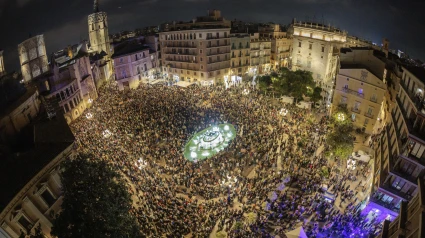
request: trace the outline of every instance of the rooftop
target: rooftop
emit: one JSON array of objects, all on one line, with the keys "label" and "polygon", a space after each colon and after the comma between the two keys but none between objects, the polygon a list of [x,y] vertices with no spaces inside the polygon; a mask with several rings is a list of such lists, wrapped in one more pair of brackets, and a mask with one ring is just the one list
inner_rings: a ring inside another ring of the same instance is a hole
[{"label": "rooftop", "polygon": [[367,70],[377,78],[381,80],[382,80],[382,78],[373,73],[373,71],[368,67],[362,64],[356,63],[347,63],[341,62],[341,65],[340,69],[363,69]]},{"label": "rooftop", "polygon": [[405,65],[407,66],[403,66],[406,70],[413,74],[413,75],[424,83],[425,83],[425,68],[421,67],[413,66],[409,66]]},{"label": "rooftop", "polygon": [[115,49],[115,51],[113,55],[112,54],[112,58],[118,58],[116,57],[127,55],[132,53],[141,51],[145,50],[149,50],[149,47],[146,46],[142,44],[134,42],[125,42],[121,45],[118,45]]},{"label": "rooftop", "polygon": [[2,189],[2,194],[0,197],[0,211],[2,211],[28,182],[42,170],[48,164],[68,147],[73,144],[75,139],[70,129],[63,116],[61,115],[50,120],[44,119],[29,127],[27,131],[28,133],[21,135],[21,141],[29,141],[29,148],[15,153],[6,154],[0,161],[0,186]]}]

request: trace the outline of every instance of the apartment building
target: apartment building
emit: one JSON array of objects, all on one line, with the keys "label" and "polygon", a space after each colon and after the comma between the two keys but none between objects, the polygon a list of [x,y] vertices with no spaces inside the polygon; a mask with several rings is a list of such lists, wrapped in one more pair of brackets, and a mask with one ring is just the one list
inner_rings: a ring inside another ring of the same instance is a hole
[{"label": "apartment building", "polygon": [[224,77],[229,75],[230,65],[230,22],[221,17],[220,11],[213,10],[208,12],[208,16],[204,17],[199,17],[188,23],[176,23],[170,24],[164,27],[164,32],[160,32],[161,52],[164,76],[169,80],[174,82],[185,81],[192,83],[198,83],[202,85],[209,85],[218,82],[224,82]]},{"label": "apartment building", "polygon": [[[391,104],[390,108],[391,112],[384,128],[381,133],[377,135],[375,146],[375,172],[373,180],[373,193],[370,198],[366,213],[372,209],[378,210],[380,214],[387,214],[393,218],[397,216],[400,211],[403,201],[409,201],[421,190],[418,187],[418,178],[422,179],[425,173],[425,112],[423,109],[423,96],[425,77],[425,70],[422,68],[407,66],[402,66],[400,72],[394,78],[398,77],[400,80],[400,84],[397,96],[395,102]],[[396,73],[391,72],[394,76]]]},{"label": "apartment building", "polygon": [[288,30],[288,32],[293,41],[291,54],[292,60],[291,68],[294,70],[304,70],[312,72],[313,79],[322,86],[322,88],[329,90],[333,87],[333,82],[336,76],[339,54],[339,50],[346,41],[347,33],[337,28],[316,23],[308,22],[297,22],[294,20]]},{"label": "apartment building", "polygon": [[250,65],[250,35],[242,33],[230,34],[231,50],[231,64],[230,75],[231,83],[240,82],[243,76],[247,75]]},{"label": "apartment building", "polygon": [[117,83],[120,90],[129,89],[134,89],[138,87],[141,82],[148,83],[153,80],[155,73],[152,64],[156,62],[155,55],[150,55],[150,50],[148,46],[143,45],[138,42],[126,42],[121,46],[116,47],[114,55],[112,55],[113,63],[115,71],[115,79]]},{"label": "apartment building", "polygon": [[250,68],[249,72],[251,75],[264,74],[270,72],[271,68],[271,39],[267,37],[263,37],[258,33],[254,33],[250,35]]},{"label": "apartment building", "polygon": [[371,135],[382,127],[382,119],[388,114],[386,97],[387,88],[385,80],[385,62],[376,56],[373,49],[367,48],[342,48],[340,58],[340,68],[336,78],[336,85],[332,104],[334,108],[341,104],[347,105],[347,108],[354,126],[367,134]]},{"label": "apartment building", "polygon": [[421,178],[417,180],[418,186],[418,193],[408,203],[404,201],[401,203],[400,210],[399,214],[397,218],[391,222],[389,220],[385,220],[384,222],[382,231],[378,238],[394,238],[403,237],[410,238],[425,237],[425,189],[423,180]]},{"label": "apartment building", "polygon": [[287,32],[282,32],[281,28],[279,24],[270,24],[266,26],[259,27],[260,36],[271,39],[271,67],[273,70],[277,70],[281,67],[288,67],[290,59],[290,50],[292,46],[292,39],[287,37]]}]

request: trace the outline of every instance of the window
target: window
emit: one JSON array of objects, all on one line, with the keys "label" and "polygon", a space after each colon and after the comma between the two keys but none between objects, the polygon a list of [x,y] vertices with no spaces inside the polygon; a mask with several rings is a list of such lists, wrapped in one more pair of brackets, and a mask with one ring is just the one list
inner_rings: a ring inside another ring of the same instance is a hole
[{"label": "window", "polygon": [[368,124],[369,120],[368,118],[365,118],[364,125],[365,126]]},{"label": "window", "polygon": [[[204,77],[204,73],[201,73],[201,77]],[[202,66],[201,67],[202,69]]]},{"label": "window", "polygon": [[310,42],[309,47],[309,49],[312,50],[312,44]]},{"label": "window", "polygon": [[201,69],[203,69],[203,65],[201,65]]},{"label": "window", "polygon": [[300,66],[301,66],[301,60],[299,59],[297,59],[297,65]]},{"label": "window", "polygon": [[200,56],[200,62],[204,61],[203,60],[202,56],[201,58]]},{"label": "window", "polygon": [[325,48],[326,47],[322,46],[322,52],[324,52]]},{"label": "window", "polygon": [[42,193],[41,194],[42,199],[46,202],[46,204],[50,207],[54,204],[56,200],[53,195],[52,195],[48,189],[44,189],[46,190]]},{"label": "window", "polygon": [[359,94],[363,94],[363,89],[361,88],[359,88],[358,91]]},{"label": "window", "polygon": [[369,107],[367,113],[370,117],[371,116],[373,112],[373,108]]},{"label": "window", "polygon": [[18,221],[19,224],[28,231],[30,231],[31,230],[33,225],[32,224],[25,215],[22,214]]},{"label": "window", "polygon": [[227,32],[224,32],[224,37],[227,38]]},{"label": "window", "polygon": [[200,51],[200,54],[204,53],[203,52],[202,48]]},{"label": "window", "polygon": [[343,97],[345,96],[341,97],[340,104],[347,104],[347,97]]},{"label": "window", "polygon": [[123,58],[121,58],[119,59],[120,63],[123,63]]},{"label": "window", "polygon": [[301,42],[299,42],[298,47],[301,47]]}]

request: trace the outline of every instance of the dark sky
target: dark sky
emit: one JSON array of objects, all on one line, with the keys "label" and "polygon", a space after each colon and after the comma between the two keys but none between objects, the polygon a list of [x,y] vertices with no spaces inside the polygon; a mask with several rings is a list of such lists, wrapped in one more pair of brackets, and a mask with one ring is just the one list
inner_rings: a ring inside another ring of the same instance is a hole
[{"label": "dark sky", "polygon": [[[315,17],[318,21],[322,19],[346,31],[350,34],[380,43],[383,37],[390,39],[390,48],[399,49],[404,51],[415,58],[425,59],[425,17],[422,12],[425,7],[425,0],[267,0],[100,0],[100,10],[108,12],[109,32],[114,33],[124,30],[132,30],[136,28],[151,25],[158,25],[163,22],[177,20],[190,20],[196,16],[205,15],[208,9],[219,9],[224,17],[229,20],[238,19],[247,21],[289,23],[294,18],[302,20]],[[77,43],[82,39],[88,39],[87,15],[91,13],[93,2],[89,0],[0,0],[0,48],[5,49],[6,70],[11,71],[19,67],[19,61],[16,46],[30,35],[45,34],[46,48],[49,53],[60,49],[68,45]]]}]

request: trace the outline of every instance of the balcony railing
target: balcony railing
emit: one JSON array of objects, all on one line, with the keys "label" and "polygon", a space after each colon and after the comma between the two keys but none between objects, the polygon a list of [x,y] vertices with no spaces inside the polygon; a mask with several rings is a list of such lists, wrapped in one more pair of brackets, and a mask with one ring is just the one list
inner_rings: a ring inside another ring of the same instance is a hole
[{"label": "balcony railing", "polygon": [[207,45],[206,49],[207,48],[211,48],[222,47],[230,47],[230,44],[218,44],[220,45],[215,44],[213,45],[212,43],[211,45]]},{"label": "balcony railing", "polygon": [[164,54],[177,55],[189,55],[194,56],[198,54],[195,52],[190,53],[192,52],[164,52]]},{"label": "balcony railing", "polygon": [[166,45],[165,48],[197,48],[197,46],[195,45],[191,46],[193,45]]},{"label": "balcony railing", "polygon": [[[416,123],[417,125],[415,128],[415,119],[409,117],[406,110],[404,109],[403,105],[397,96],[396,101],[398,105],[405,122],[405,126],[406,125],[408,129],[410,134],[414,135],[414,136],[419,138],[424,141],[425,141],[425,131],[420,131],[418,127],[421,123]],[[421,117],[416,117],[416,120],[421,120]]]},{"label": "balcony railing", "polygon": [[357,92],[359,91],[354,90],[344,87],[343,86],[342,91],[343,91],[350,94],[355,95],[359,97],[364,98],[364,94],[362,93]]},{"label": "balcony railing", "polygon": [[401,210],[395,206],[395,205],[391,203],[383,202],[382,200],[378,199],[373,196],[371,196],[370,199],[370,201],[379,205],[393,211],[397,213]]},{"label": "balcony railing", "polygon": [[351,107],[351,111],[356,113],[360,114],[361,111],[360,110],[358,107]]},{"label": "balcony railing", "polygon": [[394,195],[401,198],[405,200],[410,200],[412,196],[406,193],[404,193],[397,189],[393,187],[390,184],[386,183],[385,183],[380,186],[380,187],[386,191],[393,194]]},{"label": "balcony railing", "polygon": [[230,50],[229,52],[223,52],[209,53],[205,54],[208,56],[220,55],[225,54],[230,54]]},{"label": "balcony railing", "polygon": [[395,175],[404,179],[410,182],[411,183],[416,185],[417,181],[417,179],[413,176],[405,171],[403,171],[398,165],[393,168],[390,168],[390,172]]},{"label": "balcony railing", "polygon": [[400,84],[403,89],[409,97],[418,111],[419,112],[425,115],[425,100],[424,98],[419,96],[420,95],[415,95],[413,91],[412,93],[408,88],[404,81],[401,81]]},{"label": "balcony railing", "polygon": [[219,39],[217,40],[222,39],[228,39],[231,37],[227,36],[218,37],[216,36],[207,36],[206,39],[209,40],[215,40]]}]

